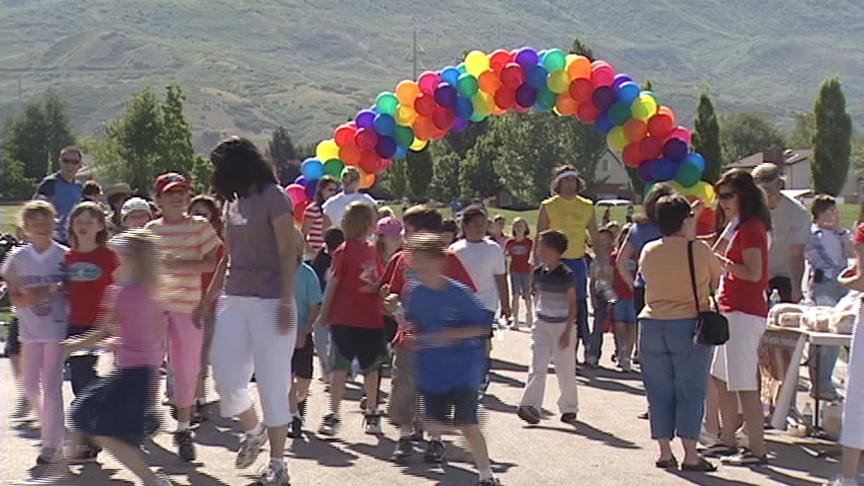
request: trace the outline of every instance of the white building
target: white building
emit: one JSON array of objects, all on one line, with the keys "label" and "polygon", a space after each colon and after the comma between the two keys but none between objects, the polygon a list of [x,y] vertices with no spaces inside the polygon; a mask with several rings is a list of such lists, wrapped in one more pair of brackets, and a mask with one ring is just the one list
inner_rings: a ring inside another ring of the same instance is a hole
[{"label": "white building", "polygon": [[[809,149],[790,149],[783,151],[772,151],[760,152],[740,159],[724,167],[724,169],[733,168],[741,168],[749,170],[764,162],[772,162],[782,167],[785,180],[785,190],[812,190],[812,180],[811,163],[813,159],[813,151]],[[858,197],[858,177],[850,164],[849,174],[839,196],[846,199]],[[782,157],[782,164],[776,161]]]}]

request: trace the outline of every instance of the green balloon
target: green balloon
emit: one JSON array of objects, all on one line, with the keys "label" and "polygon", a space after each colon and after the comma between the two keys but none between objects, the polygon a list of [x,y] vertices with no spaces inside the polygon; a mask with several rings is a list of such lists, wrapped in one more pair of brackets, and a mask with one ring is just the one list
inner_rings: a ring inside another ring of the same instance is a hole
[{"label": "green balloon", "polygon": [[470,74],[466,74],[459,75],[458,82],[458,90],[461,95],[466,98],[471,98],[477,93],[479,89],[479,85],[477,79]]},{"label": "green balloon", "polygon": [[566,56],[564,52],[558,49],[552,49],[546,53],[543,63],[544,67],[550,72],[564,69],[566,66]]},{"label": "green balloon", "polygon": [[470,121],[475,122],[480,122],[484,121],[487,117],[487,115],[483,115],[476,112],[469,117]]},{"label": "green balloon", "polygon": [[613,105],[609,110],[608,115],[609,120],[616,125],[622,125],[628,120],[632,117],[631,107],[626,103],[618,102]]},{"label": "green balloon", "polygon": [[345,166],[345,164],[339,159],[330,159],[324,163],[324,173],[338,179],[341,178],[342,172]]},{"label": "green balloon", "polygon": [[391,115],[394,115],[397,109],[399,103],[396,95],[390,92],[383,92],[377,97],[376,102],[376,107],[380,113]]},{"label": "green balloon", "polygon": [[544,87],[538,94],[537,99],[537,103],[545,109],[550,110],[556,106],[557,95],[546,87]]},{"label": "green balloon", "polygon": [[684,188],[688,188],[698,183],[701,176],[701,171],[697,165],[690,163],[683,163],[677,168],[675,180]]},{"label": "green balloon", "polygon": [[412,129],[405,126],[397,125],[394,134],[394,138],[398,146],[405,148],[409,148],[414,140],[414,134]]}]

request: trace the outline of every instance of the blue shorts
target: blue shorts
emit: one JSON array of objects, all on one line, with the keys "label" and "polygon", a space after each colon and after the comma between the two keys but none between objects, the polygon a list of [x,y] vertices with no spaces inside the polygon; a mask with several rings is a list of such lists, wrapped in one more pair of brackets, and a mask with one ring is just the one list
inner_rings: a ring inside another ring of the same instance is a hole
[{"label": "blue shorts", "polygon": [[448,411],[452,406],[453,412],[453,424],[458,425],[473,425],[478,423],[478,390],[470,387],[457,387],[442,393],[434,393],[420,390],[424,415],[428,419],[440,423],[448,423]]},{"label": "blue shorts", "polygon": [[580,258],[576,259],[562,259],[561,261],[575,273],[577,299],[587,299],[588,294],[587,291],[587,274],[588,266],[585,258]]},{"label": "blue shorts", "polygon": [[511,271],[510,276],[511,291],[513,295],[527,300],[531,294],[531,274],[529,273],[515,272]]},{"label": "blue shorts", "polygon": [[614,321],[617,322],[630,323],[634,324],[637,322],[636,317],[635,305],[633,299],[623,299],[615,302],[614,307]]}]

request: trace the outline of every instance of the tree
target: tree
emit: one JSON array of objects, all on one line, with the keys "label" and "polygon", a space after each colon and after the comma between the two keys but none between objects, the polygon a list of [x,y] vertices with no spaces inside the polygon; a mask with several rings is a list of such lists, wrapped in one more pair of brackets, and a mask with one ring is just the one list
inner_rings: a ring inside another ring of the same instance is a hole
[{"label": "tree", "polygon": [[70,127],[71,123],[65,102],[57,93],[49,92],[41,98],[29,102],[22,113],[12,118],[7,124],[3,132],[2,149],[3,159],[9,161],[18,161],[21,165],[21,176],[29,180],[34,184],[43,178],[52,169],[61,149],[65,146],[75,144],[75,138]]},{"label": "tree", "polygon": [[437,155],[434,157],[433,170],[433,175],[429,190],[432,197],[436,200],[446,202],[461,198],[460,188],[460,167],[463,161],[456,152],[451,151],[443,155]]},{"label": "tree", "polygon": [[811,149],[813,146],[813,139],[815,135],[815,116],[813,112],[797,113],[795,116],[795,126],[789,137],[789,144],[790,148],[801,149]]},{"label": "tree", "polygon": [[725,159],[731,162],[752,154],[774,147],[784,148],[786,139],[766,113],[754,112],[742,112],[723,117],[721,124],[721,141]]},{"label": "tree", "polygon": [[290,184],[301,174],[297,163],[298,159],[294,145],[289,133],[283,126],[279,126],[273,133],[269,142],[266,152],[276,166],[279,179],[283,184]]},{"label": "tree", "polygon": [[[433,149],[440,149],[444,146],[457,155],[460,159],[464,159],[467,155],[468,151],[473,148],[479,138],[489,130],[489,119],[478,122],[469,124],[467,128],[460,132],[451,132],[446,135],[443,140],[443,144],[436,142],[431,145]],[[433,156],[438,153],[433,153]]]},{"label": "tree", "polygon": [[459,185],[462,199],[473,199],[491,197],[498,193],[502,186],[493,164],[494,159],[498,156],[499,150],[497,139],[493,129],[478,139],[474,147],[470,149],[460,167],[459,178]]},{"label": "tree", "polygon": [[2,157],[0,160],[0,200],[21,200],[29,198],[33,193],[34,185],[34,181],[27,178],[24,174],[24,164],[18,160]]},{"label": "tree", "polygon": [[814,152],[814,160],[811,167],[815,192],[836,195],[841,191],[848,175],[850,160],[852,127],[851,118],[846,109],[845,98],[838,78],[832,77],[823,81],[814,107],[815,123]]},{"label": "tree", "polygon": [[571,45],[570,53],[584,56],[585,57],[594,62],[594,54],[592,49],[584,42],[579,38],[575,38]]},{"label": "tree", "polygon": [[160,155],[159,166],[166,171],[174,171],[182,173],[189,177],[197,190],[209,189],[209,177],[201,181],[192,176],[197,164],[199,169],[210,165],[201,163],[200,156],[195,153],[192,143],[191,127],[183,115],[183,108],[185,97],[181,89],[177,86],[166,86],[166,97],[160,108],[161,118],[161,130],[158,138]]},{"label": "tree", "polygon": [[713,183],[719,179],[723,165],[722,150],[719,125],[712,100],[707,90],[700,94],[697,116],[694,121],[693,144],[694,150],[702,155],[705,160],[705,169],[703,173],[703,180]]},{"label": "tree", "polygon": [[395,160],[392,160],[390,168],[386,171],[388,187],[393,196],[400,199],[408,195],[408,186],[407,163],[406,159]]},{"label": "tree", "polygon": [[428,146],[422,150],[418,152],[409,150],[405,160],[405,167],[407,178],[408,187],[412,195],[422,198],[427,196],[429,187],[433,174],[433,160]]}]

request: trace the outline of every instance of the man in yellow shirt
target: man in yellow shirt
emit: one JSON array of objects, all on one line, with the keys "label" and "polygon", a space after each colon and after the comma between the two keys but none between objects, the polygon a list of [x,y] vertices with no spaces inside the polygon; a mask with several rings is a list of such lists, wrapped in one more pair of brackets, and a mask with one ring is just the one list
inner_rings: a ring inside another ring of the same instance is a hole
[{"label": "man in yellow shirt", "polygon": [[564,233],[568,240],[568,249],[562,256],[562,261],[575,273],[577,298],[577,323],[578,337],[586,347],[586,358],[588,354],[587,346],[590,333],[588,326],[587,285],[587,271],[588,263],[586,259],[587,238],[589,233],[593,241],[597,236],[597,222],[592,201],[579,195],[585,185],[574,167],[567,165],[556,168],[551,183],[552,197],[542,202],[537,225],[537,235],[549,229],[556,229]]}]

